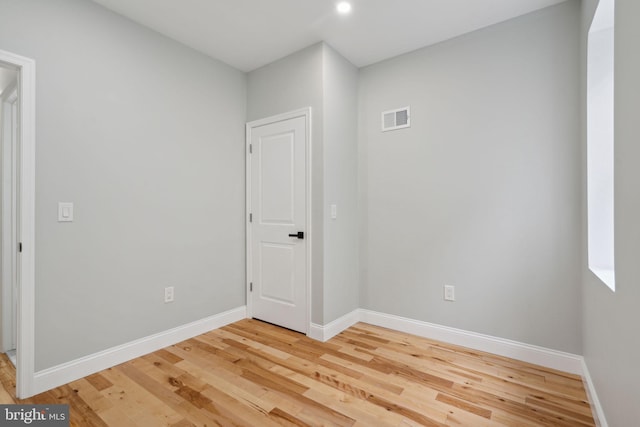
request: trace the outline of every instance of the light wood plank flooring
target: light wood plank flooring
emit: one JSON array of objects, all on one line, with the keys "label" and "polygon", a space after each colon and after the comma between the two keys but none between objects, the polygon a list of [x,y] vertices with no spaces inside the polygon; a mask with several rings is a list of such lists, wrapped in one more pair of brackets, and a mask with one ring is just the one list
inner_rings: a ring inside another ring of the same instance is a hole
[{"label": "light wood plank flooring", "polygon": [[[254,320],[244,320],[71,383],[21,402],[28,403],[69,403],[72,426],[175,426],[363,426],[595,426],[581,379],[577,376],[489,354],[424,339],[359,322],[327,343],[319,343],[299,334]],[[15,403],[14,369],[5,355],[0,360],[0,403]]]}]

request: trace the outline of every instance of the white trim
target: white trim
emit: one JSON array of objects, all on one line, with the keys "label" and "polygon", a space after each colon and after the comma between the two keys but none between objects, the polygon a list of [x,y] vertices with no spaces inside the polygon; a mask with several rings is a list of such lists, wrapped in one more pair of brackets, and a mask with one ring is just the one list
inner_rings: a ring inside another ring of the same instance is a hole
[{"label": "white trim", "polygon": [[312,339],[322,342],[324,342],[328,340],[329,339],[325,339],[324,326],[316,324],[312,322],[309,327],[309,332],[308,330],[307,336]]},{"label": "white trim", "polygon": [[313,282],[312,267],[313,239],[314,235],[313,233],[312,206],[313,194],[312,190],[313,164],[312,150],[313,146],[312,141],[312,108],[309,107],[302,110],[306,118],[306,138],[307,142],[306,149],[306,182],[307,186],[306,191],[306,209],[307,219],[306,217],[307,245],[306,247],[307,251],[306,265],[307,281],[307,333],[311,330],[312,308],[312,296]]},{"label": "white trim", "polygon": [[251,151],[250,146],[251,142],[251,127],[248,122],[245,126],[245,264],[246,289],[245,294],[245,305],[247,309],[247,317],[252,319],[253,308],[250,296],[251,290],[250,288],[252,280],[252,254],[251,249],[252,243],[250,214],[252,216],[251,209],[251,161]]},{"label": "white trim", "polygon": [[172,345],[246,318],[246,307],[243,306],[143,338],[99,352],[50,368],[35,373],[33,388],[34,394],[40,393],[130,360]]},{"label": "white trim", "polygon": [[388,314],[385,314],[367,310],[361,310],[361,321],[372,324],[419,336],[490,353],[531,363],[578,375],[582,374],[582,356],[510,340],[477,333]]},{"label": "white trim", "polygon": [[310,338],[323,342],[327,341],[360,321],[361,315],[361,309],[357,309],[335,320],[324,326],[312,323],[308,334]]},{"label": "white trim", "polygon": [[615,270],[612,268],[601,268],[589,267],[589,270],[602,282],[613,292],[615,292]]},{"label": "white trim", "polygon": [[585,386],[595,422],[597,427],[608,427],[604,411],[598,398],[595,387],[589,372],[586,362],[583,357],[582,364],[582,375]]},{"label": "white trim", "polygon": [[312,244],[313,240],[312,225],[312,129],[312,111],[311,107],[304,108],[249,122],[246,125],[246,158],[245,162],[246,176],[246,210],[245,214],[246,228],[246,297],[247,317],[251,318],[253,314],[250,285],[253,280],[251,268],[252,264],[251,241],[251,223],[248,218],[252,211],[251,202],[251,154],[250,150],[251,138],[251,130],[256,127],[301,117],[305,117],[306,141],[306,213],[305,237],[306,241],[306,280],[307,302],[306,319],[307,335],[312,331],[311,316],[312,278]]},{"label": "white trim", "polygon": [[18,79],[20,102],[20,146],[21,158],[19,184],[20,204],[20,240],[23,245],[23,250],[19,257],[20,282],[18,284],[17,355],[16,380],[16,394],[18,398],[25,398],[33,395],[33,388],[35,364],[35,313],[34,309],[35,303],[35,187],[36,101],[35,94],[36,88],[35,61],[0,49],[0,62],[17,68],[19,75]]}]

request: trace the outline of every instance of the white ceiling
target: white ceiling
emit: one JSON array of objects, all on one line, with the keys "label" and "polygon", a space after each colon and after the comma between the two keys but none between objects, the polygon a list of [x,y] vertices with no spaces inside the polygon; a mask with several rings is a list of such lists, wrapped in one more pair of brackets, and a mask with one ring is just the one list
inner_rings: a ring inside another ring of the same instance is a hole
[{"label": "white ceiling", "polygon": [[353,10],[349,16],[340,16],[334,11],[337,0],[92,0],[118,13],[244,71],[250,71],[319,41],[325,41],[357,66],[361,67],[539,9],[559,3],[565,0],[352,0]]}]

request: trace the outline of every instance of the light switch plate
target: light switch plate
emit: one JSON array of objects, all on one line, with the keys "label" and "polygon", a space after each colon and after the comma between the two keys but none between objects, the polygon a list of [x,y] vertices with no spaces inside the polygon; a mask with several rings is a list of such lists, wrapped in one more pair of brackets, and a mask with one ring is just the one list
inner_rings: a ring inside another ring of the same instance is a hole
[{"label": "light switch plate", "polygon": [[455,301],[455,287],[450,285],[445,285],[444,288],[444,299],[447,301]]},{"label": "light switch plate", "polygon": [[72,222],[74,218],[73,206],[73,202],[59,202],[58,207],[58,222]]},{"label": "light switch plate", "polygon": [[330,206],[331,210],[331,218],[333,219],[337,219],[337,205],[335,204],[333,204]]},{"label": "light switch plate", "polygon": [[168,287],[165,287],[164,300],[165,303],[169,303],[174,301],[174,287],[172,286]]}]

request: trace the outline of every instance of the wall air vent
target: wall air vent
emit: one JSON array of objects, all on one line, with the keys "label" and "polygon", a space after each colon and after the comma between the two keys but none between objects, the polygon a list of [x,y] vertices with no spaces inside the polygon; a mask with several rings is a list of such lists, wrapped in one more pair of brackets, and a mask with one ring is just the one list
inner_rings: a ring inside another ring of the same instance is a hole
[{"label": "wall air vent", "polygon": [[386,111],[382,113],[382,130],[383,132],[405,128],[410,127],[410,107],[408,106],[402,108]]}]

